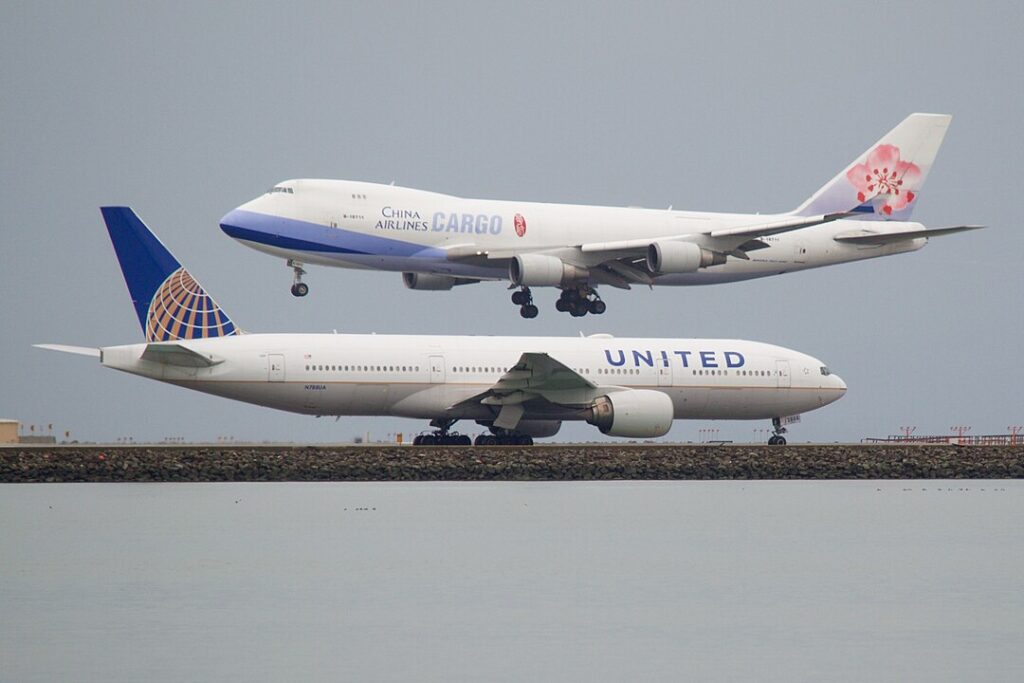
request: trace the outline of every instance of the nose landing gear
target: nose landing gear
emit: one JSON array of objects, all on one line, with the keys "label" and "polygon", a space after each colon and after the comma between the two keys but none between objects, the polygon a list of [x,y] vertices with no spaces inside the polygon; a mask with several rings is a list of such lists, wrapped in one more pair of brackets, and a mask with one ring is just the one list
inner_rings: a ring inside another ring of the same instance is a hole
[{"label": "nose landing gear", "polygon": [[302,281],[302,277],[306,272],[302,267],[302,263],[291,259],[289,259],[286,264],[293,269],[294,274],[293,283],[291,287],[291,292],[294,297],[303,297],[307,295],[309,291],[309,286]]},{"label": "nose landing gear", "polygon": [[783,434],[787,432],[787,429],[781,424],[781,418],[776,417],[772,419],[773,431],[773,435],[769,438],[768,443],[770,445],[786,445],[787,441]]}]

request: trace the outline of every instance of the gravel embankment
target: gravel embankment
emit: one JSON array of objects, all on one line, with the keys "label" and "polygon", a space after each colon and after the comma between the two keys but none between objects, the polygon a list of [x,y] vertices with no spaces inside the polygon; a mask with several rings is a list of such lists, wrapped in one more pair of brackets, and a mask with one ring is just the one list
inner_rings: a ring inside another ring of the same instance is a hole
[{"label": "gravel embankment", "polygon": [[791,446],[548,445],[532,447],[393,447],[382,446],[260,447],[193,447],[177,446],[0,448],[0,482],[307,481],[497,480],[694,479],[987,479],[1024,478],[1024,446],[951,447],[945,446],[812,445]]}]

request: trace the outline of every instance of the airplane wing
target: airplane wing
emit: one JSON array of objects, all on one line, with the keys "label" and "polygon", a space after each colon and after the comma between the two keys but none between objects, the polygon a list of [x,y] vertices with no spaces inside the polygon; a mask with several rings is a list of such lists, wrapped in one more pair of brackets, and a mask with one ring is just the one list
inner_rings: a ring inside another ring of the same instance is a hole
[{"label": "airplane wing", "polygon": [[515,365],[487,390],[452,406],[471,404],[479,404],[498,407],[499,411],[493,425],[513,430],[525,412],[524,402],[540,401],[560,406],[582,405],[591,402],[597,395],[598,386],[577,372],[545,353],[523,353]]},{"label": "airplane wing", "polygon": [[883,232],[877,233],[865,230],[841,234],[834,237],[836,241],[856,244],[881,245],[918,238],[925,238],[984,228],[986,226],[976,225],[965,225],[942,228],[907,230],[896,232]]},{"label": "airplane wing", "polygon": [[147,344],[141,359],[164,364],[188,367],[210,367],[222,363],[224,359],[218,359],[212,356],[199,353],[182,345],[175,343],[162,343],[157,342]]},{"label": "airplane wing", "polygon": [[[654,242],[691,241],[721,257],[731,256],[745,260],[749,259],[748,252],[768,247],[760,238],[822,224],[853,215],[851,212],[811,216],[795,216],[742,226],[667,236],[592,243],[541,250],[537,252],[555,256],[570,264],[589,269],[591,278],[598,283],[629,290],[632,284],[652,285],[654,280],[645,263],[648,246]],[[512,259],[524,251],[511,249],[487,250],[472,242],[446,247],[447,259],[483,263]]]},{"label": "airplane wing", "polygon": [[582,252],[610,252],[628,250],[640,250],[645,252],[647,246],[656,241],[672,241],[689,240],[710,247],[714,244],[706,240],[736,241],[740,244],[749,240],[822,224],[853,215],[851,212],[814,216],[796,216],[780,220],[743,226],[663,237],[636,239],[608,242],[583,244],[580,248]]},{"label": "airplane wing", "polygon": [[749,261],[749,252],[769,247],[760,238],[831,222],[851,215],[849,212],[814,216],[796,216],[756,224],[663,237],[583,244],[579,248],[584,266],[588,267],[592,278],[597,282],[628,290],[632,284],[653,285],[654,279],[646,263],[648,247],[655,242],[691,241],[716,255],[714,263],[724,263],[727,256]]}]

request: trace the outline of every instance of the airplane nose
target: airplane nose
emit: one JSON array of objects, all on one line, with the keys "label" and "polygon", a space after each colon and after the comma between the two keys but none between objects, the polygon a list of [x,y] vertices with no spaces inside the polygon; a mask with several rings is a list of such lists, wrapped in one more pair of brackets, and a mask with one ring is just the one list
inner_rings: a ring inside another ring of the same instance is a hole
[{"label": "airplane nose", "polygon": [[837,375],[831,375],[832,379],[834,383],[835,388],[841,392],[845,393],[847,389],[847,385],[843,379]]},{"label": "airplane nose", "polygon": [[231,237],[238,239],[244,239],[252,229],[246,227],[245,212],[237,208],[230,211],[221,218],[219,222],[222,231]]}]

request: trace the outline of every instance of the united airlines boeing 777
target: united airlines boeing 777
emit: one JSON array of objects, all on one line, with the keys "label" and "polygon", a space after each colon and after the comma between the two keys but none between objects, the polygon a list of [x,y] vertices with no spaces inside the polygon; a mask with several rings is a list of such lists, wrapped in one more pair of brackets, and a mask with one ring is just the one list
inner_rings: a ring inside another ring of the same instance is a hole
[{"label": "united airlines boeing 777", "polygon": [[222,231],[246,245],[284,259],[294,269],[293,295],[305,296],[310,288],[302,279],[307,264],[400,271],[408,289],[449,290],[454,286],[488,280],[509,280],[517,289],[511,297],[525,319],[537,316],[531,287],[560,287],[556,309],[578,316],[603,313],[607,307],[597,294],[598,284],[627,289],[634,285],[693,285],[731,282],[918,250],[932,237],[980,227],[967,225],[931,229],[909,220],[952,117],[945,115],[913,113],[794,210],[774,215],[713,213],[469,199],[389,185],[339,180],[288,180],[222,217]]},{"label": "united airlines boeing 777", "polygon": [[785,419],[824,406],[842,397],[847,386],[817,358],[770,344],[739,340],[614,338],[608,335],[574,338],[326,334],[244,334],[128,207],[103,207],[102,212],[146,341],[97,349],[59,345],[39,345],[49,349],[97,357],[103,366],[191,389],[272,408],[311,415],[388,415],[429,420],[436,431],[417,438],[420,444],[470,444],[469,437],[449,431],[458,420],[473,420],[489,431],[476,439],[477,444],[527,444],[535,437],[553,436],[565,420],[585,421],[612,437],[654,438],[666,434],[674,419],[772,419],[775,428],[770,443],[784,443]]}]

